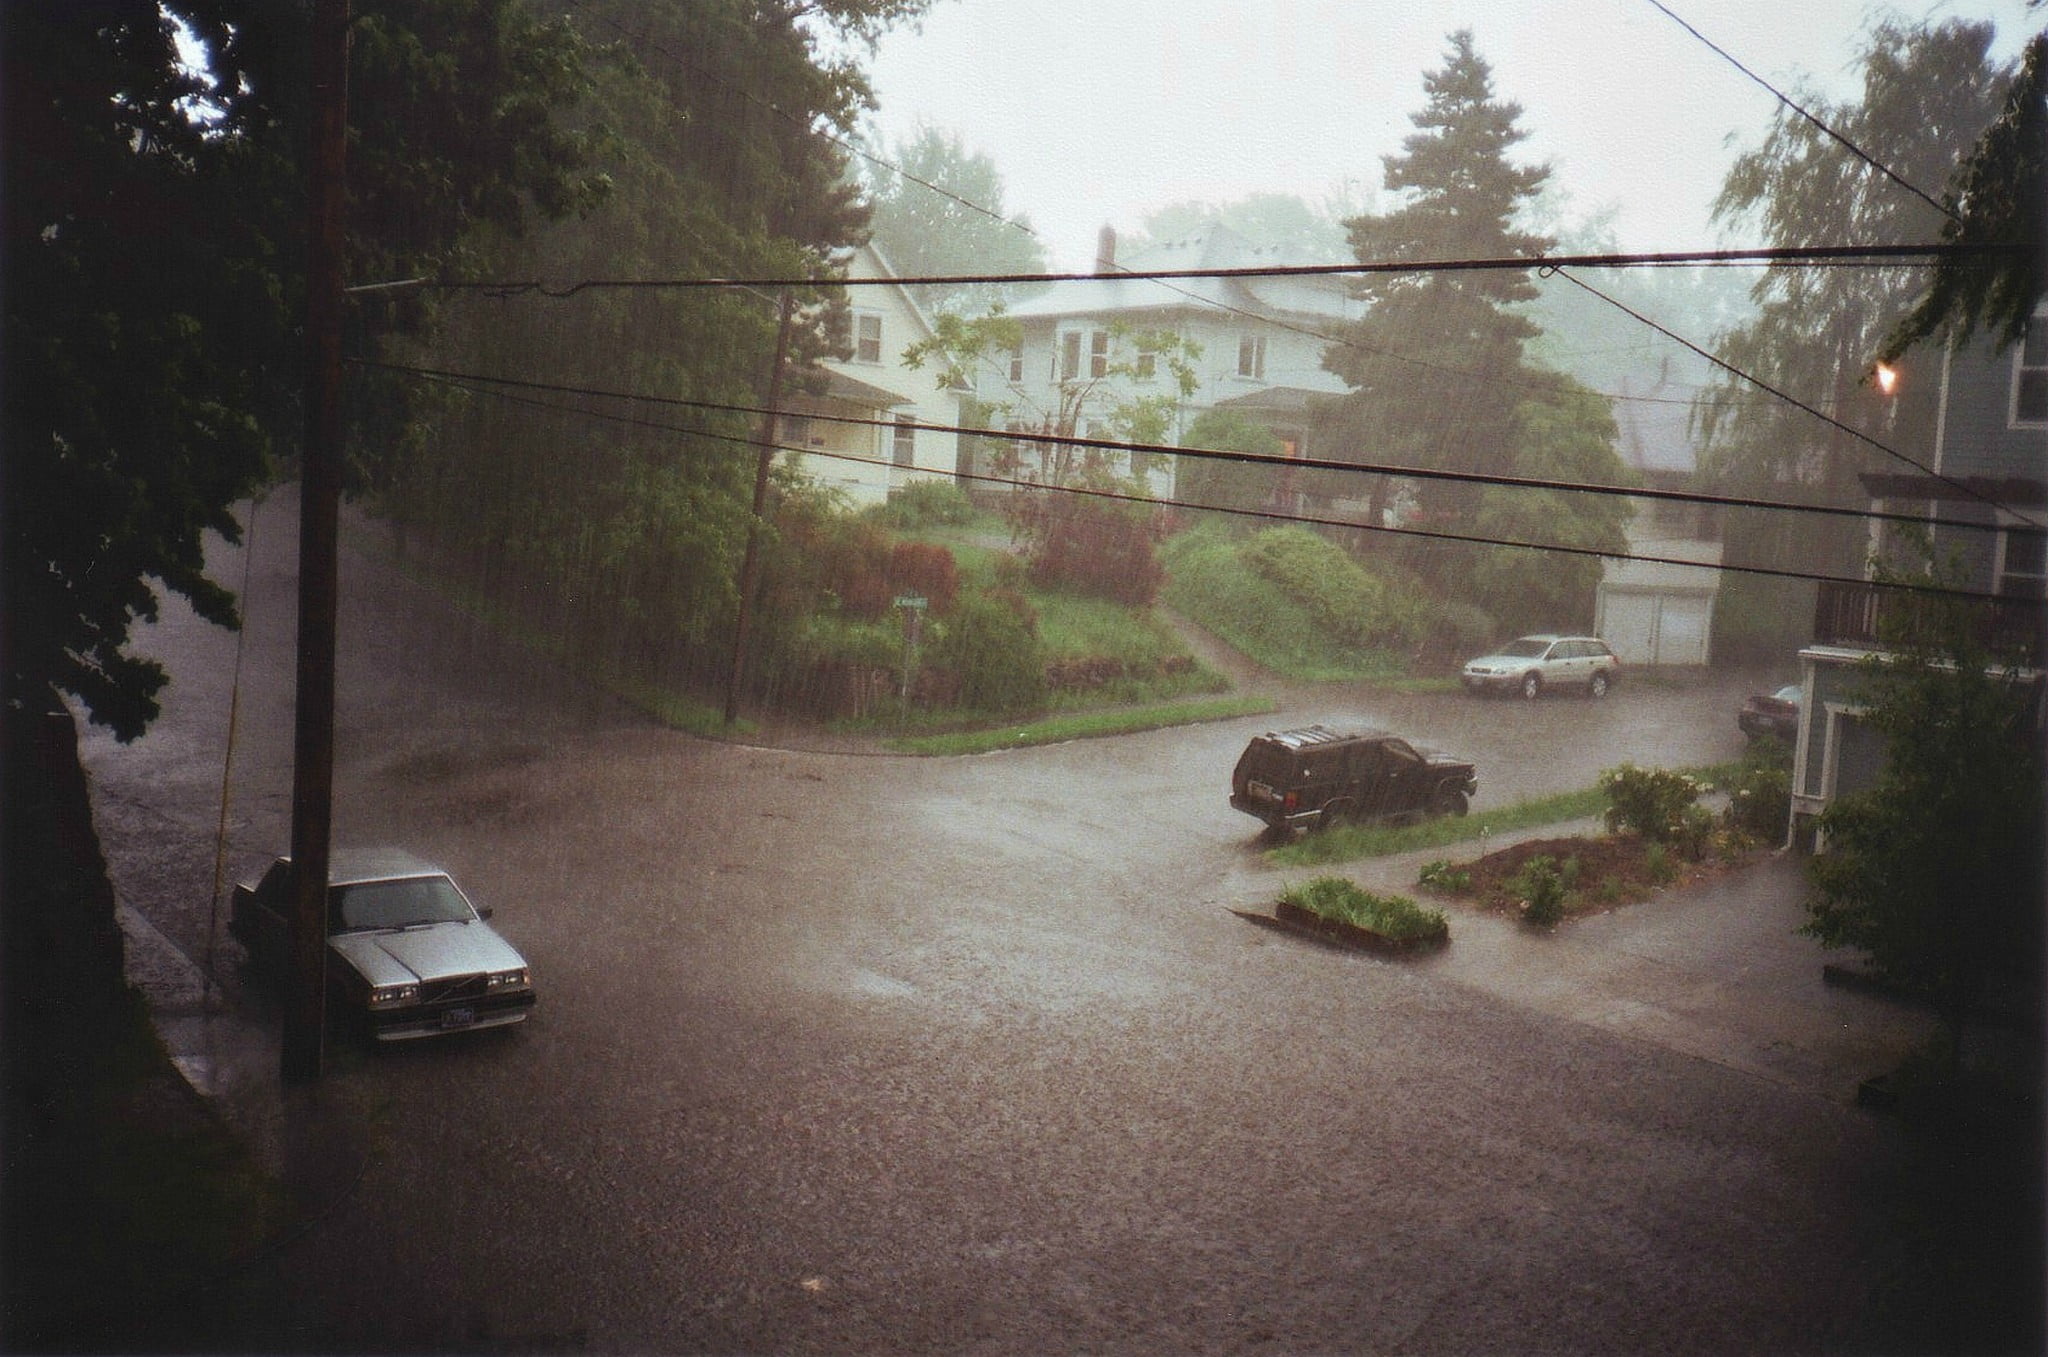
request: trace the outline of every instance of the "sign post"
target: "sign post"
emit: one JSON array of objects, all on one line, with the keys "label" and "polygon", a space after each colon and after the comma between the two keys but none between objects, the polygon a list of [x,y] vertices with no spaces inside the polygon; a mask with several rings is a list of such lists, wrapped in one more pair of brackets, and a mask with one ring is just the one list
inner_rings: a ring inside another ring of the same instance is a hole
[{"label": "sign post", "polygon": [[929,599],[922,595],[910,593],[896,596],[893,605],[903,613],[905,655],[900,690],[901,700],[908,701],[918,650],[922,635],[924,614],[929,604]]}]

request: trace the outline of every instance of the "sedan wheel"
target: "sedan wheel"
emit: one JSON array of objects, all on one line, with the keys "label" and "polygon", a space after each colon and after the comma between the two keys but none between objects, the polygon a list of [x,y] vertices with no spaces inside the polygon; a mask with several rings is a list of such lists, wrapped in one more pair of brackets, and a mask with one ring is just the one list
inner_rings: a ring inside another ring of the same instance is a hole
[{"label": "sedan wheel", "polygon": [[1542,685],[1542,681],[1539,675],[1532,673],[1524,676],[1520,686],[1521,695],[1527,700],[1534,700],[1539,696]]},{"label": "sedan wheel", "polygon": [[1604,698],[1609,690],[1610,682],[1608,675],[1603,672],[1597,672],[1592,677],[1589,683],[1590,694],[1594,699]]}]

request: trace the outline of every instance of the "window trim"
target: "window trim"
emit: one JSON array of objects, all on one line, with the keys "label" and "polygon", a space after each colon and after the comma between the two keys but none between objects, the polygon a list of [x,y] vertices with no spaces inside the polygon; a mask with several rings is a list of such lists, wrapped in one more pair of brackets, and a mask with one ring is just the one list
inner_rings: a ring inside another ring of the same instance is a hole
[{"label": "window trim", "polygon": [[1107,376],[1110,356],[1110,332],[1103,329],[1094,329],[1089,332],[1089,379],[1100,379]]},{"label": "window trim", "polygon": [[915,415],[898,413],[895,418],[892,434],[892,464],[899,467],[915,467],[916,430],[919,426]]},{"label": "window trim", "polygon": [[1264,381],[1267,353],[1267,337],[1262,334],[1247,333],[1240,337],[1236,376],[1241,378]]},{"label": "window trim", "polygon": [[[878,366],[882,363],[882,351],[884,328],[883,316],[880,312],[869,310],[856,310],[852,313],[853,349],[853,362]],[[871,321],[873,332],[872,342],[873,356],[868,355],[869,341],[867,330]]]}]

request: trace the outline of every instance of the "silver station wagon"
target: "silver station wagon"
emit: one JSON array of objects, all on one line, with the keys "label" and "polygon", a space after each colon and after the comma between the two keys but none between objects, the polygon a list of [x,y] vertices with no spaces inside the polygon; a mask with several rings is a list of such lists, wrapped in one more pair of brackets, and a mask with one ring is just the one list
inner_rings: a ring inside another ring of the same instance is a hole
[{"label": "silver station wagon", "polygon": [[[536,1002],[530,971],[523,956],[485,921],[489,912],[476,909],[445,870],[399,850],[337,851],[330,862],[328,908],[329,1016],[359,1025],[378,1040],[397,1040],[518,1023],[526,1018]],[[293,871],[289,858],[278,858],[257,882],[236,885],[229,928],[259,969],[282,976],[288,964]]]}]

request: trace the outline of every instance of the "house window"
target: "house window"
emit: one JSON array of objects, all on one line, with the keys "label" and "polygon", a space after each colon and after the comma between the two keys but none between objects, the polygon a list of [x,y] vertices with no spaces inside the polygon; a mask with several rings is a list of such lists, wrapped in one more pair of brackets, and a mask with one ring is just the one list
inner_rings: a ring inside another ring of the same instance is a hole
[{"label": "house window", "polygon": [[1090,334],[1090,359],[1089,374],[1091,378],[1101,378],[1106,376],[1108,371],[1110,338],[1109,333],[1103,330],[1095,330]]},{"label": "house window", "polygon": [[892,450],[894,465],[907,467],[915,465],[915,438],[916,418],[908,415],[897,415],[895,421]]},{"label": "house window", "polygon": [[1263,379],[1265,374],[1266,352],[1266,336],[1246,335],[1240,341],[1237,372],[1239,376],[1256,379]]},{"label": "house window", "polygon": [[2017,426],[2048,425],[2048,312],[2037,312],[2028,323],[2023,340],[2016,353],[2011,424]]},{"label": "house window", "polygon": [[1024,379],[1024,352],[1021,344],[1011,349],[1008,364],[1008,381],[1013,385],[1022,383]]},{"label": "house window", "polygon": [[2048,535],[2037,529],[2008,529],[2000,533],[1997,590],[2001,595],[2038,598],[2048,594]]},{"label": "house window", "polygon": [[1142,350],[1136,355],[1133,366],[1134,377],[1139,380],[1150,380],[1156,378],[1157,354],[1150,350]]},{"label": "house window", "polygon": [[877,364],[881,363],[882,347],[882,318],[879,314],[870,312],[856,312],[854,318],[855,360],[862,363]]},{"label": "house window", "polygon": [[811,417],[802,415],[782,415],[778,425],[780,439],[785,446],[801,447],[822,446],[822,439],[814,439]]},{"label": "house window", "polygon": [[1081,335],[1077,330],[1061,333],[1056,380],[1063,381],[1073,380],[1079,376],[1081,357]]}]

